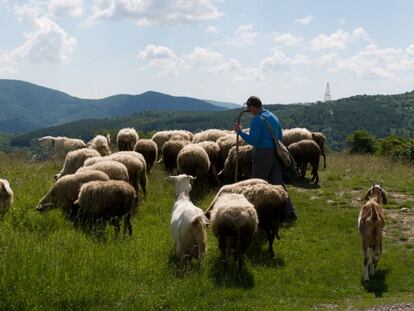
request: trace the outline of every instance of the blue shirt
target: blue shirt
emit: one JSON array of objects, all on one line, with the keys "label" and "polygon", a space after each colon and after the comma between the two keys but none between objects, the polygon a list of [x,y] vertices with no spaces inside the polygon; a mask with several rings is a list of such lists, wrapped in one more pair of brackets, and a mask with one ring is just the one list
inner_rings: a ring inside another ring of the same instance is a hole
[{"label": "blue shirt", "polygon": [[275,115],[266,109],[262,109],[260,113],[251,120],[249,134],[245,133],[240,129],[239,134],[246,143],[253,145],[257,149],[270,148],[274,148],[276,147],[271,134],[264,120],[261,119],[261,116],[267,120],[272,127],[274,132],[279,139],[279,140],[283,141],[283,136],[282,131],[279,120]]}]

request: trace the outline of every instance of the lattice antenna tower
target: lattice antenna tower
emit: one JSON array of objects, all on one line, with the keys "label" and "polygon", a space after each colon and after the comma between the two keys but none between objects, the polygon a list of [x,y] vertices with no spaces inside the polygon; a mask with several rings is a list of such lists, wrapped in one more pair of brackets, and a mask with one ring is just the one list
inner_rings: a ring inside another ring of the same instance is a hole
[{"label": "lattice antenna tower", "polygon": [[324,97],[324,102],[328,102],[332,100],[330,90],[329,82],[327,82],[326,89]]}]

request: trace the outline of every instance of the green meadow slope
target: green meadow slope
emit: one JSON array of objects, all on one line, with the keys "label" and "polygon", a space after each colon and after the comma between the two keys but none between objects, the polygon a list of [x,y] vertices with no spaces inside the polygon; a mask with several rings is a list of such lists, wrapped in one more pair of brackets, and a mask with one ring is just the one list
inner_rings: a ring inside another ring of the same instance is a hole
[{"label": "green meadow slope", "polygon": [[[112,227],[107,226],[106,241],[101,241],[87,233],[73,228],[57,209],[42,215],[33,210],[38,201],[54,182],[53,177],[63,163],[53,161],[31,162],[24,153],[10,155],[0,155],[0,176],[9,180],[15,194],[14,208],[0,221],[0,310],[7,310],[197,310],[266,310],[365,309],[372,306],[391,304],[397,302],[414,302],[414,234],[400,219],[412,222],[414,202],[414,168],[402,165],[383,158],[337,154],[328,155],[328,169],[320,171],[321,180],[320,188],[288,185],[288,189],[299,216],[295,225],[280,231],[281,240],[274,243],[276,255],[274,259],[269,258],[264,237],[260,233],[247,253],[247,262],[240,275],[232,264],[226,276],[224,272],[216,241],[208,228],[208,255],[201,265],[194,262],[184,270],[174,257],[169,223],[174,199],[174,187],[164,179],[166,174],[157,164],[149,177],[148,197],[140,199],[140,210],[133,218],[133,236],[114,239]],[[389,203],[386,207],[386,223],[383,250],[375,277],[366,288],[362,285],[363,259],[360,239],[356,224],[362,196],[370,185],[369,179],[382,180],[389,197]],[[195,203],[205,210],[218,189],[195,188]],[[409,208],[404,213],[400,208]]]}]

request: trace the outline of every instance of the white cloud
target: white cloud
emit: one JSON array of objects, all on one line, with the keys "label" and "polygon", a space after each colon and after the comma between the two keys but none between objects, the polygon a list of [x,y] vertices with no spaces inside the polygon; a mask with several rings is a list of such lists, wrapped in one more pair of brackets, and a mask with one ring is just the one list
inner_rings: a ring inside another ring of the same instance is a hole
[{"label": "white cloud", "polygon": [[[36,62],[66,62],[70,61],[70,57],[77,43],[76,39],[70,36],[55,22],[46,16],[36,17],[33,19],[34,29],[24,35],[25,39],[24,43],[12,51],[5,53],[5,57],[8,62],[19,62],[23,61]],[[34,12],[24,11],[30,15]]]},{"label": "white cloud", "polygon": [[345,48],[349,43],[361,40],[369,42],[371,41],[368,35],[362,27],[354,29],[352,33],[349,33],[340,29],[333,33],[329,35],[323,34],[325,33],[320,34],[316,37],[310,41],[311,50],[318,51],[316,50],[331,49],[336,49],[341,50]]},{"label": "white cloud", "polygon": [[406,48],[406,52],[411,55],[414,55],[414,44],[412,44]]},{"label": "white cloud", "polygon": [[204,28],[204,30],[205,32],[210,33],[217,33],[218,31],[217,27],[210,25]]},{"label": "white cloud", "polygon": [[207,48],[196,47],[191,53],[180,57],[175,54],[172,50],[167,47],[162,46],[148,45],[144,50],[138,53],[138,58],[141,59],[150,61],[149,65],[160,70],[160,75],[178,75],[187,70],[191,69],[196,69],[215,74],[227,74],[231,76],[233,80],[237,81],[260,80],[264,80],[264,76],[260,69],[252,67],[243,67],[237,59],[226,59],[222,54]]},{"label": "white cloud", "polygon": [[48,5],[48,12],[53,16],[58,16],[63,15],[67,13],[72,16],[77,17],[81,16],[83,13],[83,0],[49,0]]},{"label": "white cloud", "polygon": [[281,69],[286,68],[286,66],[290,63],[290,59],[287,57],[285,53],[279,50],[275,50],[272,56],[264,59],[260,62],[260,68],[265,70],[270,69]]},{"label": "white cloud", "polygon": [[235,38],[232,39],[227,42],[227,44],[236,47],[240,47],[244,46],[253,45],[255,44],[258,33],[253,31],[253,25],[249,24],[251,25],[243,25],[239,26],[237,30],[235,32]]},{"label": "white cloud", "polygon": [[132,0],[94,0],[94,4],[92,7],[92,14],[88,19],[89,22],[93,22],[106,19],[113,20],[122,20],[127,19],[135,21],[137,25],[144,26],[154,24],[178,24],[197,23],[201,21],[216,19],[224,15],[214,4],[212,0]]},{"label": "white cloud", "polygon": [[163,46],[147,45],[146,48],[138,53],[138,59],[150,60],[150,66],[160,69],[159,75],[178,75],[182,72],[188,69],[188,67],[184,59],[177,56],[172,50],[167,47]]},{"label": "white cloud", "polygon": [[313,14],[302,18],[299,18],[295,19],[295,21],[304,25],[308,25],[314,18]]},{"label": "white cloud", "polygon": [[273,37],[273,41],[278,44],[282,46],[295,46],[299,44],[303,41],[303,38],[301,37],[297,37],[289,33],[279,34],[281,33],[274,33]]},{"label": "white cloud", "polygon": [[315,61],[316,64],[318,65],[322,65],[322,66],[326,65],[330,65],[334,63],[338,57],[338,54],[334,52],[326,54],[324,54],[318,57]]},{"label": "white cloud", "polygon": [[[12,74],[10,75],[18,74],[19,72],[18,70],[12,67],[11,67],[5,66],[7,67],[0,67],[0,74],[6,74],[8,75]],[[1,60],[1,55],[0,57],[0,62]]]}]

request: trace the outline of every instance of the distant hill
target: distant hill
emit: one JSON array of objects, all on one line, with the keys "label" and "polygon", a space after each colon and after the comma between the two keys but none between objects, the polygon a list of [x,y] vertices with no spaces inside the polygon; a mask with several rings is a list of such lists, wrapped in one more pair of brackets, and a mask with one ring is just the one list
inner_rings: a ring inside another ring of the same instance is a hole
[{"label": "distant hill", "polygon": [[239,104],[231,103],[227,102],[223,102],[211,100],[202,99],[205,101],[212,104],[217,106],[226,108],[230,109],[234,109],[239,108],[242,106]]},{"label": "distant hill", "polygon": [[0,79],[0,132],[11,133],[23,133],[72,121],[91,118],[101,119],[129,115],[137,112],[148,111],[222,111],[228,109],[198,99],[187,97],[178,97],[151,91],[138,95],[116,95],[101,99],[81,99],[56,90],[17,80]]}]

